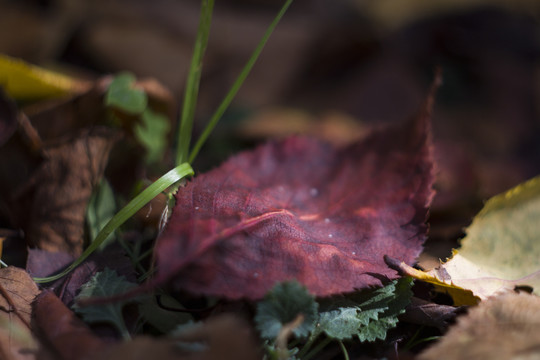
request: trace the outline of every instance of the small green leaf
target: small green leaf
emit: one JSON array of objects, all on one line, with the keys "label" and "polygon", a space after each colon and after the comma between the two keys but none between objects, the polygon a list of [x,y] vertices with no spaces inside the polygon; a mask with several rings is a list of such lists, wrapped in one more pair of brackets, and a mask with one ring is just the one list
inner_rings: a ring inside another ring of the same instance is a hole
[{"label": "small green leaf", "polygon": [[110,84],[105,96],[105,105],[117,108],[125,112],[132,114],[141,114],[146,109],[148,101],[146,93],[142,90],[134,87],[136,79],[134,75],[130,73],[121,73],[115,77]]},{"label": "small green leaf", "polygon": [[[110,185],[106,180],[102,180],[94,190],[88,204],[86,215],[86,222],[89,240],[94,240],[99,232],[116,213],[116,205],[113,191]],[[107,238],[101,246],[102,249],[107,246],[110,242],[114,240],[114,231]]]},{"label": "small green leaf", "polygon": [[359,328],[364,325],[358,317],[359,308],[353,308],[340,308],[339,309],[321,313],[318,324],[318,328],[325,332],[330,338],[342,340],[345,339],[350,339],[357,334]]},{"label": "small green leaf", "polygon": [[263,301],[259,302],[257,306],[257,312],[255,318],[257,329],[261,332],[261,336],[266,339],[275,339],[284,325],[294,320],[299,314],[303,314],[304,320],[300,326],[293,330],[293,334],[298,338],[305,337],[314,330],[317,317],[317,313],[318,305],[313,296],[307,290],[304,286],[295,281],[287,281],[289,282],[278,283],[272,290],[268,292]]},{"label": "small green leaf", "polygon": [[339,340],[351,339],[355,335],[362,341],[374,341],[378,339],[385,339],[387,330],[395,327],[398,321],[397,317],[405,311],[405,307],[409,304],[412,293],[410,289],[412,285],[412,278],[403,278],[394,281],[382,288],[356,293],[351,295],[330,300],[323,304],[325,311],[321,312],[316,332],[312,336],[318,336],[323,331],[328,337]]},{"label": "small green leaf", "polygon": [[[100,322],[110,323],[117,328],[124,338],[130,339],[129,333],[124,322],[122,313],[122,309],[126,302],[117,302],[104,305],[88,306],[82,307],[77,304],[79,300],[92,297],[104,297],[124,293],[132,289],[138,285],[127,281],[124,276],[118,276],[116,272],[108,268],[103,271],[96,273],[90,280],[81,287],[81,292],[77,295],[75,304],[73,308],[76,312],[82,316],[83,320],[89,323]],[[133,299],[128,302],[138,301],[138,299]]]},{"label": "small green leaf", "polygon": [[167,142],[166,138],[170,128],[167,118],[163,115],[155,112],[148,108],[142,113],[141,122],[135,125],[134,132],[136,139],[146,148],[146,163],[153,163],[161,160],[166,148]]}]

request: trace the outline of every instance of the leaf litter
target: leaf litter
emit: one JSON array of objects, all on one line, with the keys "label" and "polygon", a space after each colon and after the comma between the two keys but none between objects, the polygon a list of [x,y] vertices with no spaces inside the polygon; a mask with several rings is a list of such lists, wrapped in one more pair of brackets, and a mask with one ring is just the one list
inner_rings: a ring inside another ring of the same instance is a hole
[{"label": "leaf litter", "polygon": [[[282,276],[281,275],[275,276],[272,272],[272,268],[269,270],[263,267],[263,270],[270,271],[270,274],[273,280],[279,284],[285,284],[279,282],[283,280],[289,280],[297,276],[288,276],[294,274],[297,269],[291,266],[291,259],[296,260],[301,256],[294,256],[295,252],[302,254],[312,254],[312,249],[324,243],[316,236],[312,236],[319,241],[316,246],[308,247],[300,248],[301,247],[294,248],[294,246],[283,246],[283,242],[287,244],[287,241],[283,241],[284,237],[282,233],[289,234],[299,229],[305,234],[311,234],[306,230],[306,226],[298,226],[305,222],[317,225],[316,222],[309,222],[318,216],[321,218],[324,216],[324,224],[332,224],[330,226],[336,225],[331,221],[335,218],[326,217],[324,212],[303,212],[305,211],[312,210],[311,206],[313,202],[317,203],[316,207],[324,208],[326,211],[330,206],[323,206],[330,204],[330,201],[320,201],[320,204],[315,201],[306,201],[306,206],[302,208],[301,204],[302,202],[297,199],[303,197],[308,199],[312,198],[316,198],[322,194],[334,193],[323,186],[317,186],[321,183],[325,183],[324,177],[330,184],[335,179],[327,174],[334,174],[331,172],[337,169],[321,169],[323,174],[321,176],[322,180],[318,182],[316,181],[314,185],[307,183],[308,187],[299,186],[295,183],[295,179],[288,177],[281,172],[278,171],[278,175],[286,179],[284,183],[277,182],[268,186],[281,187],[286,189],[290,196],[286,205],[290,207],[292,203],[292,208],[284,206],[280,208],[273,199],[259,208],[259,198],[252,195],[257,195],[258,189],[255,191],[245,184],[251,182],[256,183],[262,181],[259,178],[250,176],[250,174],[245,175],[247,167],[242,168],[241,163],[237,168],[224,166],[226,170],[233,169],[233,175],[231,175],[231,181],[229,182],[228,178],[222,176],[219,171],[221,167],[214,172],[201,176],[201,177],[205,176],[210,177],[212,175],[218,174],[219,179],[227,179],[220,184],[218,179],[218,186],[211,190],[215,190],[215,198],[220,200],[216,202],[225,202],[225,200],[218,196],[223,189],[227,190],[231,190],[230,186],[230,182],[234,182],[239,179],[235,174],[236,170],[239,174],[240,181],[238,183],[240,184],[239,188],[242,189],[247,190],[248,195],[246,197],[250,199],[257,199],[254,202],[255,206],[252,206],[257,210],[261,210],[261,214],[257,215],[252,215],[248,212],[254,209],[249,208],[243,209],[235,214],[240,218],[238,227],[234,224],[230,226],[227,220],[227,216],[221,216],[215,224],[211,223],[204,231],[206,231],[211,235],[205,234],[200,237],[195,237],[195,240],[190,238],[191,234],[187,236],[188,240],[184,242],[185,234],[181,232],[176,234],[180,240],[181,245],[179,247],[183,250],[188,249],[188,255],[185,259],[181,256],[177,256],[179,259],[178,263],[174,266],[165,269],[163,274],[163,268],[157,268],[162,273],[158,273],[158,276],[152,284],[153,285],[159,284],[161,285],[168,282],[173,284],[176,290],[188,290],[188,291],[196,294],[201,292],[196,286],[203,286],[200,284],[193,285],[193,279],[189,279],[193,275],[197,276],[198,275],[197,271],[203,275],[201,282],[203,285],[208,283],[208,278],[215,276],[221,272],[225,272],[225,276],[222,278],[218,278],[218,281],[224,281],[226,284],[225,290],[211,286],[211,291],[207,294],[228,297],[235,299],[240,297],[244,297],[250,299],[256,299],[261,298],[262,294],[268,294],[269,284],[262,286],[265,290],[260,291],[260,289],[256,286],[253,291],[250,287],[251,283],[247,282],[248,286],[245,286],[241,289],[242,293],[234,293],[232,296],[229,289],[238,286],[242,287],[242,275],[245,276],[250,274],[255,278],[259,278],[263,272],[255,272],[251,273],[251,269],[248,265],[247,269],[233,267],[230,263],[243,257],[249,257],[253,252],[250,241],[253,237],[257,238],[262,233],[263,237],[270,233],[269,239],[278,239],[274,255],[285,248],[287,250],[294,250],[290,251],[293,255],[281,262],[276,263],[279,265],[285,265],[285,269],[282,273],[286,275]],[[338,307],[338,311],[324,308],[325,312],[320,313],[321,319],[324,320],[319,322],[319,325],[324,323],[325,317],[328,317],[332,312],[332,315],[327,323],[329,330],[324,333],[336,339],[345,339],[352,336],[355,328],[358,330],[358,325],[365,325],[371,321],[376,321],[381,320],[380,314],[385,313],[381,309],[385,307],[383,306],[373,309],[366,309],[366,304],[362,302],[362,306],[356,306],[352,304],[349,307],[345,306]],[[313,150],[316,159],[320,160],[322,158],[324,161],[325,157],[319,154],[326,152],[330,153],[329,157],[335,156],[336,157],[343,156],[341,157],[348,158],[353,157],[352,155],[347,153],[345,149],[338,149],[326,144],[304,138],[297,137],[264,145],[254,152],[257,154],[246,155],[247,153],[239,155],[238,157],[231,160],[230,163],[233,163],[240,158],[252,157],[251,161],[264,160],[264,157],[259,157],[260,153],[268,152],[271,153],[279,153],[282,149],[279,148],[290,146],[294,147],[296,146],[300,149],[304,149],[308,152]],[[339,288],[353,289],[351,290],[334,290],[336,289],[328,290],[330,294],[345,292],[348,292],[350,297],[353,290],[358,288],[362,288],[367,291],[368,299],[376,296],[377,292],[382,292],[387,291],[388,287],[395,286],[398,282],[402,282],[402,280],[397,281],[395,280],[389,283],[388,284],[388,279],[397,278],[393,272],[381,273],[378,268],[375,266],[373,268],[377,270],[372,273],[363,273],[375,278],[380,277],[378,283],[368,284],[365,282],[363,278],[359,281],[355,281],[351,288],[351,284],[344,285],[339,283],[338,289]],[[424,206],[416,206],[421,203],[413,196],[409,199],[408,199],[413,206],[413,210],[414,214],[411,218],[411,222],[407,223],[402,223],[400,227],[405,228],[409,226],[413,229],[416,225],[417,231],[414,236],[416,238],[417,242],[412,245],[413,250],[420,248],[424,237],[425,237],[425,226],[423,226],[427,212],[427,208],[431,199],[432,194],[429,194],[431,184],[427,187],[429,188],[428,195],[424,194],[424,199],[430,199],[426,201]],[[404,204],[398,201],[395,203],[386,201],[386,198],[383,197],[383,199],[378,201],[389,203],[393,206],[395,205],[399,210],[392,209],[390,210],[386,209],[375,208],[374,206],[369,206],[361,209],[360,213],[360,217],[366,215],[367,217],[376,215],[378,216],[385,215],[389,212],[392,214],[386,218],[382,216],[385,220],[390,223],[395,220],[400,223],[402,219],[406,217],[405,215],[409,215],[410,210],[404,209],[399,209],[399,206]],[[213,265],[207,258],[200,262],[193,260],[198,257],[194,255],[200,254],[206,256],[213,253],[216,258],[219,255],[229,256],[229,254],[234,254],[236,251],[240,255],[230,256],[229,263],[225,264],[217,264],[218,270],[212,270]],[[387,141],[386,145],[388,148],[388,143],[399,142],[400,139],[388,129],[386,129],[367,137],[366,142],[373,141],[372,139],[377,137],[377,134],[381,135],[380,137],[388,136],[387,140],[380,142],[383,143]],[[132,356],[141,355],[144,353],[139,350],[139,354],[135,354],[137,351],[135,345],[133,347],[126,345],[116,353],[116,356],[125,355],[126,352],[131,351]],[[225,246],[221,243],[227,243],[231,238],[235,238],[238,234],[246,235],[244,236],[250,240],[243,242],[239,240],[239,245],[235,243],[232,247]],[[340,230],[339,226],[335,227],[332,231],[327,234],[329,239],[336,239],[336,241],[349,238],[347,236],[343,236],[343,234],[339,234],[339,231],[333,231],[335,229]],[[375,163],[387,161],[393,158],[383,151],[382,157],[377,154],[373,155]],[[153,340],[149,340],[150,345],[144,356],[149,356],[159,349],[159,345],[153,343]],[[191,229],[196,225],[202,225],[203,229],[207,224],[203,221],[204,217],[197,218],[197,216],[195,216],[187,222],[195,222],[195,225],[192,224],[189,226],[194,226]],[[397,310],[391,323],[395,325],[397,321],[397,314],[403,312],[403,307],[407,301],[404,300],[399,306],[395,306]],[[192,196],[195,195],[194,198],[206,201],[209,200],[204,198],[209,194],[202,192],[203,193],[191,192]],[[376,251],[371,252],[375,246],[374,244],[368,242],[371,246],[367,246],[369,258],[373,257],[376,258]],[[387,298],[399,297],[399,292],[395,289],[393,290],[388,290]],[[207,211],[208,209],[204,209],[200,206],[196,205],[191,210],[193,215],[197,215],[199,210],[203,210]],[[406,260],[406,264],[412,265],[417,257],[409,254],[405,254],[406,258],[408,256],[413,260]],[[341,249],[330,241],[329,244],[323,244],[336,247],[342,253],[346,252],[350,249],[345,246],[345,250]],[[357,154],[361,164],[365,164],[367,161],[365,158],[364,154]],[[292,172],[289,170],[295,168],[294,163],[293,166],[285,161],[286,172]],[[388,186],[388,188],[401,189],[396,184],[390,181],[391,184],[382,184]],[[336,268],[341,270],[341,273],[345,271],[350,271],[350,269],[340,264]],[[379,189],[385,186],[372,186],[372,183],[368,183],[367,190],[364,191],[367,192],[374,187]],[[166,247],[161,251],[161,261],[163,264],[163,258],[167,259],[167,257],[162,253],[165,252],[170,248]],[[319,256],[322,251],[315,251],[317,256],[311,263],[317,263],[317,260],[320,260]],[[349,164],[345,161],[350,161],[350,159],[344,161],[335,167],[343,166],[345,169]],[[225,211],[225,215],[229,215],[229,211],[234,210],[234,206],[227,209],[224,205]],[[197,248],[196,243],[194,247],[193,244],[200,240],[203,244],[202,248]],[[357,193],[362,192],[357,188],[351,185],[352,192]],[[380,288],[371,289],[372,285],[387,285],[387,286]],[[354,212],[356,216],[359,209],[357,209],[348,207],[348,210]],[[341,321],[344,328],[337,327],[337,329],[332,328]],[[244,250],[242,245],[246,244],[249,244],[247,251],[243,253]],[[420,179],[424,176],[426,172],[422,171],[417,171],[420,175]],[[355,249],[349,254],[355,257],[358,253]],[[224,332],[219,335],[221,339],[226,338],[226,332]],[[410,181],[408,174],[405,174],[404,180],[405,182]],[[293,321],[288,323],[282,324],[286,326],[296,323],[294,318]],[[386,335],[386,330],[384,330],[379,338],[384,338]],[[400,241],[409,241],[411,238],[402,237]],[[329,282],[326,278],[320,281],[324,284],[328,284]],[[213,227],[217,227],[219,230],[212,235]],[[402,230],[406,234],[408,229],[400,229],[395,232],[398,233]],[[428,182],[424,177],[425,183],[418,187],[425,189],[424,184]],[[403,298],[409,299],[410,293],[407,291],[402,292],[409,294]],[[387,254],[384,246],[380,254]],[[228,227],[220,230],[219,228],[223,225],[222,222]],[[158,266],[160,263],[160,254],[157,254]],[[305,177],[301,180],[305,180],[310,172],[306,171]],[[317,295],[324,295],[325,293],[318,290]],[[344,335],[341,332],[348,329],[348,333]],[[286,219],[289,217],[294,220],[301,220],[299,221],[291,221]],[[376,261],[372,261],[376,266],[381,264]],[[314,180],[320,180],[318,176],[313,176]],[[403,155],[407,158],[411,156],[409,153]],[[210,347],[210,350],[216,350],[218,347]],[[286,221],[280,221],[280,216],[287,220]],[[279,236],[272,235],[271,232],[277,233]],[[73,338],[73,344],[77,343],[76,339]],[[377,198],[378,193],[374,193],[373,196]],[[216,209],[215,207],[209,207],[212,211]],[[393,178],[395,174],[391,173],[392,175],[388,178]],[[277,196],[273,196],[279,200],[283,200]],[[312,288],[316,288],[316,286],[310,283]],[[399,201],[403,199],[396,195]],[[340,218],[345,223],[347,219]],[[311,276],[311,278],[317,277],[317,274]],[[262,161],[261,164],[267,164],[267,162]],[[271,226],[268,226],[267,222],[271,222]],[[336,270],[332,273],[340,273],[340,272]],[[171,358],[175,358],[177,357],[171,354]],[[303,155],[297,157],[301,160]],[[315,233],[321,229],[316,228]],[[225,231],[228,229],[233,229],[229,232]],[[187,282],[182,278],[188,278]],[[516,285],[522,285],[521,281]],[[420,191],[414,193],[416,196]],[[402,216],[391,216],[397,214]],[[400,233],[395,237],[399,238]],[[299,266],[306,266],[304,263]],[[406,133],[403,137],[408,137]],[[399,194],[399,189],[395,191]],[[253,203],[248,203],[248,205],[253,205]],[[269,209],[265,208],[269,204]],[[368,235],[373,235],[369,232],[368,230]],[[263,252],[260,248],[258,252]],[[218,213],[218,215],[223,215],[222,213]],[[423,214],[423,219],[421,218],[422,212]],[[349,148],[354,147],[352,144]],[[356,175],[353,171],[351,174]],[[267,258],[261,257],[262,260]],[[295,324],[292,329],[296,328]],[[229,199],[228,197],[224,197],[225,199]],[[291,226],[292,222],[295,226]],[[211,231],[207,231],[209,227]],[[387,243],[386,239],[383,243]],[[172,264],[171,260],[168,264]],[[337,280],[341,280],[338,276]],[[197,178],[194,183],[198,181]],[[369,266],[374,265],[370,263]],[[424,214],[422,209],[425,210]],[[429,144],[429,141],[425,142]],[[412,146],[412,143],[408,144]],[[338,153],[338,156],[334,155]],[[370,157],[373,154],[369,154]],[[274,162],[277,162],[274,158]],[[283,160],[282,158],[277,160]],[[339,175],[339,169],[337,171]],[[339,176],[335,177],[339,179]],[[263,199],[267,199],[264,196]],[[393,214],[391,210],[393,210],[394,210]],[[401,210],[404,213],[400,213]],[[315,216],[312,218],[309,216]],[[369,223],[371,222],[367,221],[365,222]],[[417,246],[419,242],[420,246]],[[375,250],[381,250],[380,248]],[[335,257],[331,258],[335,260]],[[367,260],[363,259],[361,260],[365,261]],[[402,130],[406,127],[404,126]],[[278,205],[280,205],[278,200]],[[371,290],[366,290],[370,288]]]}]

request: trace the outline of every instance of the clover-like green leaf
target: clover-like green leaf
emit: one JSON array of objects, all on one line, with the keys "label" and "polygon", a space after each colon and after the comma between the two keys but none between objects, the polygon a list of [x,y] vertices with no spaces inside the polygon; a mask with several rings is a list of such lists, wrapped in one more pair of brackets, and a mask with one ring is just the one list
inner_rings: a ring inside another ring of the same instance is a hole
[{"label": "clover-like green leaf", "polygon": [[105,96],[105,104],[108,106],[114,107],[131,114],[141,114],[146,109],[148,101],[146,93],[142,90],[134,87],[136,79],[134,75],[130,73],[124,72],[116,76],[111,82]]},{"label": "clover-like green leaf", "polygon": [[167,140],[166,136],[170,129],[169,123],[166,117],[159,113],[155,112],[148,108],[143,111],[141,118],[141,122],[136,124],[134,128],[134,133],[139,143],[140,143],[146,148],[146,162],[151,163],[161,160],[162,157],[167,145]]},{"label": "clover-like green leaf", "polygon": [[304,315],[304,320],[301,325],[293,330],[293,334],[298,338],[305,337],[314,330],[318,314],[317,313],[318,305],[313,296],[307,290],[304,286],[295,281],[289,281],[278,283],[272,290],[268,292],[263,301],[259,302],[257,306],[257,312],[255,319],[257,329],[261,332],[261,336],[266,339],[275,339],[284,325],[294,320],[300,314]]},{"label": "clover-like green leaf", "polygon": [[329,337],[339,340],[345,340],[357,336],[362,341],[373,341],[379,339],[385,339],[387,330],[395,327],[398,321],[397,317],[404,312],[412,294],[410,288],[413,281],[409,278],[403,278],[394,281],[382,288],[357,293],[344,298],[334,299],[323,304],[326,311],[321,312],[315,336],[323,332]]},{"label": "clover-like green leaf", "polygon": [[[118,276],[116,272],[106,267],[105,270],[97,273],[86,283],[81,288],[81,292],[77,295],[75,304],[73,308],[76,312],[82,316],[83,320],[89,323],[102,322],[110,323],[117,328],[124,338],[129,338],[129,333],[124,322],[122,313],[122,309],[126,302],[116,302],[103,305],[81,306],[76,302],[79,300],[92,297],[104,297],[124,293],[136,287],[136,284],[130,282],[123,276]],[[129,302],[137,301],[137,298],[129,300]]]}]

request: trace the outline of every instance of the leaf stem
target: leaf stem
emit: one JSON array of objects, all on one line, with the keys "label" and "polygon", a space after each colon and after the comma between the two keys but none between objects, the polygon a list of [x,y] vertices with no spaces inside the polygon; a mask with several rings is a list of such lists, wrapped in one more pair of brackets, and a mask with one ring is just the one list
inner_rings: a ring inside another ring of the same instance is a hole
[{"label": "leaf stem", "polygon": [[289,7],[293,0],[287,0],[282,7],[268,28],[260,41],[248,60],[246,64],[218,108],[212,116],[209,122],[195,144],[189,156],[188,162],[192,163],[209,136],[228,107],[234,98],[253,67],[272,33],[275,28]]},{"label": "leaf stem", "polygon": [[195,113],[203,64],[202,61],[207,45],[209,36],[214,0],[201,0],[201,9],[198,29],[189,71],[187,77],[182,109],[180,127],[178,133],[178,138],[176,160],[177,165],[181,164],[187,161]]},{"label": "leaf stem", "polygon": [[[118,319],[113,323],[115,324],[117,329],[120,333],[124,341],[128,341],[132,340],[131,334],[130,333],[125,324],[124,318],[122,316],[118,316]],[[117,312],[113,310],[110,314],[114,314]],[[110,308],[112,306],[106,305]]]},{"label": "leaf stem", "polygon": [[312,333],[312,334],[306,343],[299,352],[298,355],[297,353],[298,358],[302,359],[305,353],[306,354],[308,352],[320,334],[320,332],[319,332],[315,334]]},{"label": "leaf stem", "polygon": [[302,356],[302,360],[308,360],[314,356],[331,342],[333,339],[329,337],[327,337],[322,341],[306,355],[303,358]]},{"label": "leaf stem", "polygon": [[342,341],[340,340],[338,340],[338,343],[342,351],[344,356],[344,360],[349,360],[349,355]]}]

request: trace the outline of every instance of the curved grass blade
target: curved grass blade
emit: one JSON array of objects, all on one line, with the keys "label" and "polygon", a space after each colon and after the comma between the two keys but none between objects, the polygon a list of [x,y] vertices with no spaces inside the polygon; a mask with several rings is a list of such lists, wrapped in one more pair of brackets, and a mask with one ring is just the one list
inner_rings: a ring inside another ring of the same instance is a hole
[{"label": "curved grass blade", "polygon": [[42,278],[32,278],[36,283],[45,283],[54,281],[61,278],[66,275],[79,265],[103,243],[111,233],[124,223],[128,219],[155,197],[170,186],[187,176],[193,175],[193,170],[188,163],[183,163],[168,172],[153,183],[132,200],[123,208],[103,227],[94,240],[78,259],[73,262],[69,267],[62,272],[53,276]]}]

